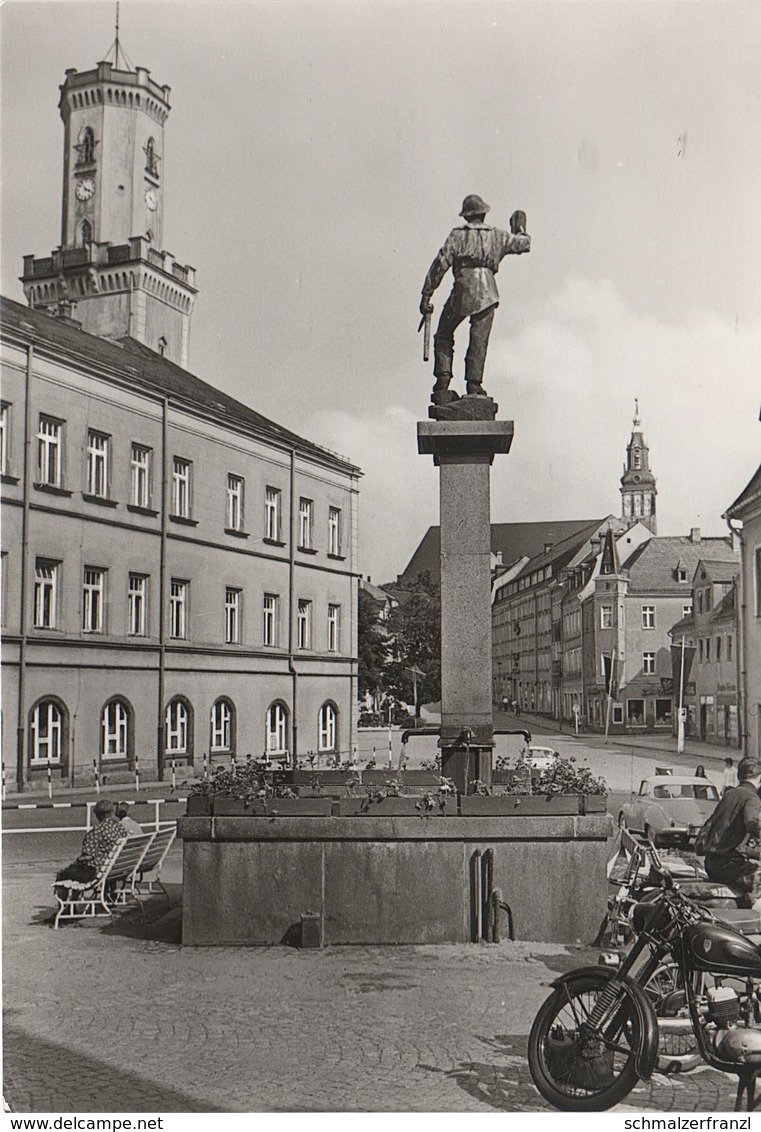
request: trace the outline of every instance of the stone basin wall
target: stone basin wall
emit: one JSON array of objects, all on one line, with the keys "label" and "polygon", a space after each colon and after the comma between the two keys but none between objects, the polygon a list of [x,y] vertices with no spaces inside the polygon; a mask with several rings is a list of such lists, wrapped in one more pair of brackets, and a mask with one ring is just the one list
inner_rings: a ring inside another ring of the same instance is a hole
[{"label": "stone basin wall", "polygon": [[494,885],[511,908],[515,939],[567,943],[592,942],[606,909],[608,840],[614,829],[608,814],[593,815],[469,817],[302,817],[276,816],[184,817],[177,824],[183,843],[183,942],[188,945],[268,945],[295,941],[304,914],[318,913],[324,944],[410,944],[466,942],[472,938],[472,877],[474,852],[494,850]]}]

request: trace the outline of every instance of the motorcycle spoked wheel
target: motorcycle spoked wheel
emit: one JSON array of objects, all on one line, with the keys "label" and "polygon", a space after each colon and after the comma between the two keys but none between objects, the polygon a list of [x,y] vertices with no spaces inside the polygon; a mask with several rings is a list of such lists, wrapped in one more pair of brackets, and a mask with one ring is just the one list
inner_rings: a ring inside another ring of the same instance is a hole
[{"label": "motorcycle spoked wheel", "polygon": [[700,1057],[697,1041],[691,1027],[679,1033],[668,1032],[668,1020],[681,1019],[689,1020],[686,994],[677,962],[666,962],[657,968],[643,988],[653,1004],[659,1024],[659,1056],[658,1067],[662,1072],[669,1073],[684,1071],[691,1066],[696,1056]]},{"label": "motorcycle spoked wheel", "polygon": [[531,1028],[528,1045],[528,1062],[532,1078],[540,1094],[555,1108],[562,1111],[604,1111],[619,1103],[632,1091],[639,1079],[636,1067],[636,1057],[642,1038],[639,1016],[629,990],[624,986],[613,1021],[605,1024],[603,1033],[589,1031],[587,1024],[599,994],[611,977],[601,973],[600,977],[589,975],[568,978],[542,1005]]}]

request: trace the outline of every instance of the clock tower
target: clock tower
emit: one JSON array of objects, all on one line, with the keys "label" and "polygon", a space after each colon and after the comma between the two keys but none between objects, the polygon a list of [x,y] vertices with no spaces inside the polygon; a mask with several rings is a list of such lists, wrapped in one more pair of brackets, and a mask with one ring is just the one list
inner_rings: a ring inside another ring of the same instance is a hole
[{"label": "clock tower", "polygon": [[632,434],[627,449],[627,457],[621,482],[622,516],[628,527],[640,521],[650,529],[653,535],[657,535],[656,504],[657,491],[655,478],[649,466],[649,450],[644,440],[639,416],[638,401],[635,400],[635,411]]},{"label": "clock tower", "polygon": [[115,340],[130,336],[182,366],[187,367],[190,316],[196,292],[193,268],[176,262],[173,255],[163,249],[163,179],[164,129],[170,110],[169,87],[156,84],[147,69],[122,70],[106,61],[88,72],[69,69],[60,91],[59,109],[64,125],[64,156],[61,245],[48,257],[25,256],[22,282],[29,305],[76,318],[87,332]]}]

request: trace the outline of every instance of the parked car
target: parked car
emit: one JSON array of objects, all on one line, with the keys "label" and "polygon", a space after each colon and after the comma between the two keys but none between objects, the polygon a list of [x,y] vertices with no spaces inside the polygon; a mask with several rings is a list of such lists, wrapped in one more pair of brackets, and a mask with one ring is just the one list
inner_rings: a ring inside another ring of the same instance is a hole
[{"label": "parked car", "polygon": [[539,770],[545,770],[551,768],[554,764],[559,753],[552,748],[540,746],[528,746],[521,754],[520,759],[526,762],[534,769]]},{"label": "parked car", "polygon": [[692,841],[719,800],[719,789],[706,778],[667,774],[650,776],[642,780],[638,792],[631,794],[630,802],[624,805],[619,814],[619,825],[653,840],[656,846],[686,846]]}]

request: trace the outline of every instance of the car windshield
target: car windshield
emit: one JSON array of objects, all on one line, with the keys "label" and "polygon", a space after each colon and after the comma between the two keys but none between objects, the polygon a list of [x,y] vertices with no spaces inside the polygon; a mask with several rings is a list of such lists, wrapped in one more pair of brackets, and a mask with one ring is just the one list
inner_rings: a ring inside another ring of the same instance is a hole
[{"label": "car windshield", "polygon": [[718,793],[716,787],[711,784],[691,784],[668,783],[670,784],[659,784],[654,787],[653,797],[663,799],[685,799],[718,801]]}]

